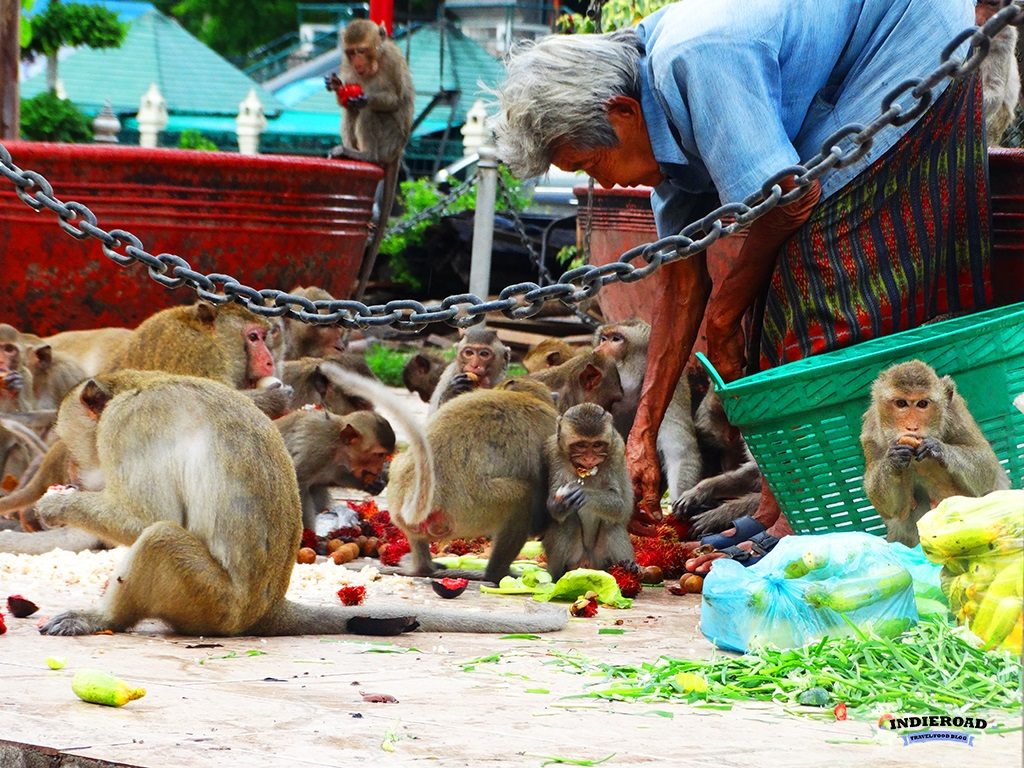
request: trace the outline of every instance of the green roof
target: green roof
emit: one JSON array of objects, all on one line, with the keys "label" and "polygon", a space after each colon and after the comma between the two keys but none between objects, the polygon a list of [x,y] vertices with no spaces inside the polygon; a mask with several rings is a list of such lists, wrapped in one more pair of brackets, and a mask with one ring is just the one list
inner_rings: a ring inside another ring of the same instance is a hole
[{"label": "green roof", "polygon": [[[133,114],[138,111],[141,97],[154,82],[166,100],[169,114],[213,115],[236,116],[241,102],[254,87],[269,118],[281,112],[282,104],[253,80],[190,34],[175,21],[153,10],[132,21],[121,48],[100,50],[80,48],[59,62],[59,77],[69,98],[86,113],[97,113],[108,100],[116,114]],[[31,98],[46,89],[46,77],[43,71],[21,84],[21,98]]]}]

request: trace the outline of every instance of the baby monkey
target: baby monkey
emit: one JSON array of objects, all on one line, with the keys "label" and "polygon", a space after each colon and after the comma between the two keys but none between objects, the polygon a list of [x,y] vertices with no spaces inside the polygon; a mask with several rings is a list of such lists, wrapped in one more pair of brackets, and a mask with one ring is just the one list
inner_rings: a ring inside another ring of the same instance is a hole
[{"label": "baby monkey", "polygon": [[624,458],[624,441],[614,427],[612,415],[596,404],[584,403],[570,408],[559,418],[557,432],[548,441],[546,449],[549,466],[549,495],[547,505],[552,521],[542,538],[551,579],[558,580],[566,571],[581,567],[605,569],[621,561],[634,561],[635,554],[626,528],[633,510],[633,489]]},{"label": "baby monkey", "polygon": [[861,442],[865,457],[864,489],[870,501],[886,524],[889,539],[912,547],[919,542],[917,522],[927,511],[944,498],[955,495],[978,497],[995,490],[1009,488],[1009,479],[949,376],[940,378],[930,366],[917,359],[895,365],[881,372],[872,387],[872,403],[863,418]]}]

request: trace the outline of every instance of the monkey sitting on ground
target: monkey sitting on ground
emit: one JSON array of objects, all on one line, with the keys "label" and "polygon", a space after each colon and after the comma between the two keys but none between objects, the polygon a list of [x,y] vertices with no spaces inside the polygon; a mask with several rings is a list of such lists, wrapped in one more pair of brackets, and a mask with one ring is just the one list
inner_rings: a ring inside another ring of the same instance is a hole
[{"label": "monkey sitting on ground", "polygon": [[[320,358],[309,357],[296,360],[289,360],[284,363],[282,377],[284,384],[292,390],[291,406],[296,409],[309,405],[321,406],[338,415],[345,415],[355,411],[372,409],[371,404],[366,400],[346,391],[333,383],[323,374],[321,367],[326,361]],[[363,357],[345,354],[342,359],[332,359],[332,362],[367,378],[374,378]]]},{"label": "monkey sitting on ground", "polygon": [[1010,487],[1008,477],[949,376],[940,378],[931,367],[918,359],[891,366],[879,374],[871,388],[871,404],[863,417],[861,443],[865,458],[864,491],[887,526],[889,541],[900,542],[911,547],[920,542],[916,523],[933,506],[946,497],[956,495],[975,497]]},{"label": "monkey sitting on ground", "polygon": [[354,487],[378,494],[383,488],[382,479],[386,462],[395,450],[396,438],[391,426],[382,416],[369,410],[357,411],[343,417],[322,409],[300,409],[274,421],[294,464],[300,493],[303,528],[315,529],[317,513],[330,508],[330,487]]},{"label": "monkey sitting on ground", "polygon": [[633,510],[633,489],[624,456],[624,441],[614,428],[611,415],[596,404],[581,404],[571,408],[559,417],[556,434],[550,437],[546,447],[549,475],[548,511],[552,519],[543,537],[547,569],[555,582],[567,571],[577,568],[605,569],[622,561],[633,562],[635,555],[627,529]]},{"label": "monkey sitting on ground", "polygon": [[[146,618],[160,619],[177,633],[208,636],[363,633],[394,634],[419,627],[427,631],[532,632],[557,630],[566,624],[565,609],[521,614],[485,614],[397,605],[313,607],[285,599],[302,533],[301,508],[295,473],[281,435],[248,397],[212,380],[154,372],[124,371],[83,381],[62,403],[56,428],[78,467],[103,476],[102,492],[51,489],[36,505],[41,518],[49,525],[72,525],[130,548],[96,609],[66,611],[41,624],[40,633],[52,635],[83,635],[105,630],[124,631]],[[378,385],[382,398],[389,394]]]},{"label": "monkey sitting on ground", "polygon": [[455,358],[442,373],[430,402],[428,413],[433,415],[442,406],[458,396],[477,389],[489,389],[500,383],[505,377],[510,359],[510,351],[498,338],[495,332],[484,328],[474,327],[468,329],[458,343]]},{"label": "monkey sitting on ground", "polygon": [[548,338],[533,346],[523,358],[523,365],[530,374],[544,369],[561,365],[577,354],[587,350],[576,350],[562,339]]},{"label": "monkey sitting on ground", "polygon": [[54,351],[49,344],[42,343],[28,347],[27,353],[27,365],[32,373],[34,408],[39,409],[57,409],[62,399],[73,387],[86,378],[86,372],[68,355]]},{"label": "monkey sitting on ground", "polygon": [[[283,352],[285,360],[296,360],[308,357],[328,357],[345,351],[347,346],[342,328],[336,325],[316,325],[285,317],[283,321],[284,328],[283,339]],[[334,296],[324,289],[316,286],[303,287],[299,286],[292,289],[289,293],[313,301],[334,301]]]},{"label": "monkey sitting on ground", "polygon": [[23,412],[32,410],[34,406],[32,373],[27,366],[21,345],[21,335],[14,327],[7,324],[0,324],[0,413]]},{"label": "monkey sitting on ground", "polygon": [[[691,412],[690,385],[686,377],[680,377],[658,431],[657,448],[669,494],[670,503],[676,503],[685,491],[693,487],[701,477],[701,458]],[[646,372],[650,326],[639,318],[620,322],[601,325],[594,334],[594,349],[615,360],[624,392],[623,399],[611,409],[617,430],[627,440],[634,421]]]},{"label": "monkey sitting on ground", "polygon": [[429,403],[437,387],[446,365],[443,361],[431,354],[425,353],[418,353],[409,359],[403,368],[402,376],[404,385],[406,389],[418,395],[424,403]]},{"label": "monkey sitting on ground", "polygon": [[113,370],[129,369],[162,371],[175,374],[205,377],[243,391],[270,417],[282,416],[288,409],[292,392],[277,379],[276,363],[266,341],[273,328],[269,320],[232,303],[217,305],[199,301],[193,305],[172,307],[158,312],[143,321],[119,347],[118,353],[111,363]]}]

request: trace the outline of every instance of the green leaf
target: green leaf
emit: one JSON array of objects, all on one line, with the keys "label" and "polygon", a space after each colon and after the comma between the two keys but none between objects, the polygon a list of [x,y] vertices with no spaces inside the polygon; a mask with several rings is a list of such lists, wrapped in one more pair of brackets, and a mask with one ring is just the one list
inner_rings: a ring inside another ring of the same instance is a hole
[{"label": "green leaf", "polygon": [[601,628],[597,631],[599,635],[621,635],[625,634],[626,630],[619,628]]},{"label": "green leaf", "polygon": [[545,766],[559,764],[579,766],[595,766],[603,763],[614,757],[616,753],[612,753],[603,758],[594,760],[545,755],[534,755],[528,754],[529,757],[538,757],[545,761],[541,763],[541,768]]},{"label": "green leaf", "polygon": [[498,639],[507,640],[517,639],[526,640],[539,640],[543,638],[539,635],[526,633],[516,633],[502,636]]},{"label": "green leaf", "polygon": [[525,689],[524,692],[530,694],[550,694],[550,690],[545,688],[531,688],[529,689]]}]

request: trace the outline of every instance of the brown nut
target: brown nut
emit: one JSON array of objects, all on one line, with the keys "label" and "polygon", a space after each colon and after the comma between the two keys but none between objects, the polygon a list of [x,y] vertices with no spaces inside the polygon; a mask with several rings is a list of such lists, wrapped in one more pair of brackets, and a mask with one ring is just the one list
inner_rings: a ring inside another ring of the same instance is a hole
[{"label": "brown nut", "polygon": [[328,554],[332,553],[343,545],[345,543],[339,539],[331,539],[327,541],[326,547]]},{"label": "brown nut", "polygon": [[361,551],[368,539],[368,537],[364,535],[359,535],[354,541],[359,547]]},{"label": "brown nut", "polygon": [[701,594],[703,586],[703,578],[696,574],[688,574],[681,578],[679,583],[682,591],[687,594]]},{"label": "brown nut", "polygon": [[643,567],[641,571],[641,582],[645,584],[659,584],[664,580],[664,576],[662,568],[655,565]]},{"label": "brown nut", "polygon": [[348,562],[352,560],[351,551],[344,547],[340,547],[330,554],[330,558],[337,566]]},{"label": "brown nut", "polygon": [[358,544],[354,542],[348,542],[344,544],[339,548],[347,553],[348,560],[352,560],[360,556],[360,548]]},{"label": "brown nut", "polygon": [[378,553],[379,541],[377,537],[368,537],[361,549],[363,556],[370,557],[377,557]]},{"label": "brown nut", "polygon": [[298,549],[297,558],[297,562],[301,564],[311,564],[316,562],[317,555],[314,549],[306,547]]}]

